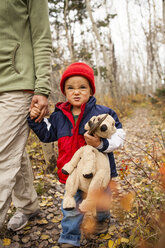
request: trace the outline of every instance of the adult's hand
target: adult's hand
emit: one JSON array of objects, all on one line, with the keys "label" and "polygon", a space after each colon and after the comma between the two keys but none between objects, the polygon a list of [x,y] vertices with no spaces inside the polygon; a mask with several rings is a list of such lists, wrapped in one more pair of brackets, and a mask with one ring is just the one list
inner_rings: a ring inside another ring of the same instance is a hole
[{"label": "adult's hand", "polygon": [[34,95],[32,99],[32,100],[31,104],[29,110],[30,112],[31,110],[34,106],[36,103],[38,106],[38,107],[40,110],[41,111],[39,116],[38,117],[35,121],[36,122],[41,122],[41,121],[44,117],[47,113],[48,115],[48,98],[46,96],[40,95]]}]

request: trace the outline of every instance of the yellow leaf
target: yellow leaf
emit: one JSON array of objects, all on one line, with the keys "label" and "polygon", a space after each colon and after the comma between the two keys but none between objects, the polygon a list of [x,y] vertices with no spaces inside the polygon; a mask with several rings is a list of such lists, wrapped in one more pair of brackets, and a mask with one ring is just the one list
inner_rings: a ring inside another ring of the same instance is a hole
[{"label": "yellow leaf", "polygon": [[53,196],[55,197],[58,198],[56,197],[61,197],[63,195],[59,192],[55,192],[57,193]]},{"label": "yellow leaf", "polygon": [[47,240],[50,241],[48,242],[52,244],[55,243],[57,242],[52,240],[54,239],[51,238]]},{"label": "yellow leaf", "polygon": [[49,202],[48,204],[47,202],[47,206],[52,206],[53,204],[53,202]]},{"label": "yellow leaf", "polygon": [[30,230],[32,228],[30,226],[26,226],[25,228],[24,226],[24,230]]},{"label": "yellow leaf", "polygon": [[136,213],[130,213],[129,214],[131,217],[135,217],[136,215]]},{"label": "yellow leaf", "polygon": [[56,218],[54,218],[50,220],[52,221],[50,222],[56,223],[60,222],[60,220]]},{"label": "yellow leaf", "polygon": [[37,223],[40,224],[47,224],[49,222],[45,219],[40,219],[42,220],[37,220]]},{"label": "yellow leaf", "polygon": [[121,239],[120,238],[115,241],[115,245],[119,245],[121,243]]},{"label": "yellow leaf", "polygon": [[108,247],[103,244],[101,244],[100,243],[99,248],[106,248]]},{"label": "yellow leaf", "polygon": [[48,201],[46,200],[47,201],[43,201],[40,203],[39,204],[41,207],[46,206]]},{"label": "yellow leaf", "polygon": [[111,238],[111,235],[107,233],[108,234],[102,234],[100,235],[100,239],[104,239],[107,240]]},{"label": "yellow leaf", "polygon": [[129,243],[129,239],[123,238],[121,238],[121,243]]},{"label": "yellow leaf", "polygon": [[9,246],[11,243],[11,239],[5,238],[3,240],[3,245],[5,246]]},{"label": "yellow leaf", "polygon": [[50,236],[48,235],[41,235],[41,239],[44,240],[46,240],[50,238]]},{"label": "yellow leaf", "polygon": [[116,248],[115,242],[111,240],[109,240],[108,243],[108,248]]}]

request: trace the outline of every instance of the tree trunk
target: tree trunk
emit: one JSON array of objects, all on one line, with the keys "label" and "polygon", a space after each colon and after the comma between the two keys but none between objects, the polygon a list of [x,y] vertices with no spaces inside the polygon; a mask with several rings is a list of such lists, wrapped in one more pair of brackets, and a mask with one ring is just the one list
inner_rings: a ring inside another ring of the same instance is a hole
[{"label": "tree trunk", "polygon": [[99,43],[101,51],[103,55],[104,62],[107,70],[107,76],[110,81],[111,85],[111,89],[112,97],[117,98],[117,93],[115,81],[114,77],[112,73],[110,62],[106,53],[106,49],[99,33],[95,22],[93,17],[90,4],[90,0],[86,0],[86,3],[87,11],[89,15],[90,21],[91,19],[92,27],[93,31]]},{"label": "tree trunk", "polygon": [[[116,76],[117,68],[116,61],[115,50],[115,46],[111,38],[112,37],[111,33],[110,24],[109,26],[110,22],[109,21],[108,27],[107,25],[108,30],[107,34],[108,40],[109,53],[111,54],[109,55],[110,61],[110,65],[112,66],[112,70],[111,70],[115,80],[116,82]],[[107,7],[107,0],[104,0],[104,5],[106,13],[106,16],[110,15],[109,14]]]},{"label": "tree trunk", "polygon": [[70,53],[71,60],[73,63],[74,59],[74,53],[73,48],[71,35],[70,37],[68,27],[67,20],[68,4],[68,0],[65,0],[64,3],[64,25],[66,34],[66,38],[67,40],[68,46]]},{"label": "tree trunk", "polygon": [[165,33],[165,0],[162,0],[163,9],[162,7],[163,11],[163,21],[164,31]]},{"label": "tree trunk", "polygon": [[96,68],[97,72],[97,78],[96,83],[98,91],[97,93],[100,94],[101,90],[101,76],[99,64],[98,51],[96,42],[94,39],[94,45],[93,49],[95,53]]},{"label": "tree trunk", "polygon": [[132,58],[131,54],[132,50],[132,43],[131,45],[132,41],[131,28],[130,16],[129,9],[129,5],[128,0],[126,0],[126,10],[127,16],[128,30],[128,34],[129,38],[128,43],[128,72],[127,76],[128,74],[127,81],[128,79],[128,84],[131,88],[131,92],[134,96],[135,94],[135,88],[134,83],[132,79]]},{"label": "tree trunk", "polygon": [[43,150],[44,158],[46,163],[47,169],[45,170],[49,173],[52,173],[56,167],[56,158],[54,148],[54,143],[43,143],[41,142],[42,150]]}]

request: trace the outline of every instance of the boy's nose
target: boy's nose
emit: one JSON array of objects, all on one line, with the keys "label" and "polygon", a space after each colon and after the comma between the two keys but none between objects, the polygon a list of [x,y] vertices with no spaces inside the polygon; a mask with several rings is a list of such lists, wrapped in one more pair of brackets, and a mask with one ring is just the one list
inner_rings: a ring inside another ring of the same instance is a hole
[{"label": "boy's nose", "polygon": [[76,94],[79,94],[80,92],[80,90],[78,89],[74,89],[74,93]]}]

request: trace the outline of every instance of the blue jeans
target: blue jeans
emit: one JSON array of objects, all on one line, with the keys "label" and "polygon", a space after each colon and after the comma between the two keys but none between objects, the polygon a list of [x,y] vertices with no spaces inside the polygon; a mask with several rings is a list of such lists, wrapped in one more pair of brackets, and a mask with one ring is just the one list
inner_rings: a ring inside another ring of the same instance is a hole
[{"label": "blue jeans", "polygon": [[[62,232],[58,241],[60,243],[64,243],[71,244],[75,246],[80,246],[81,233],[80,228],[81,222],[82,224],[83,215],[78,209],[78,205],[82,202],[83,198],[82,197],[82,191],[78,190],[75,196],[75,199],[77,204],[77,208],[71,211],[67,211],[63,209],[63,205],[62,204],[61,209],[63,213],[63,218],[61,222],[62,228]],[[99,212],[97,213],[97,217],[98,221],[102,221],[105,219],[110,218],[110,212],[108,211],[106,212]]]}]

